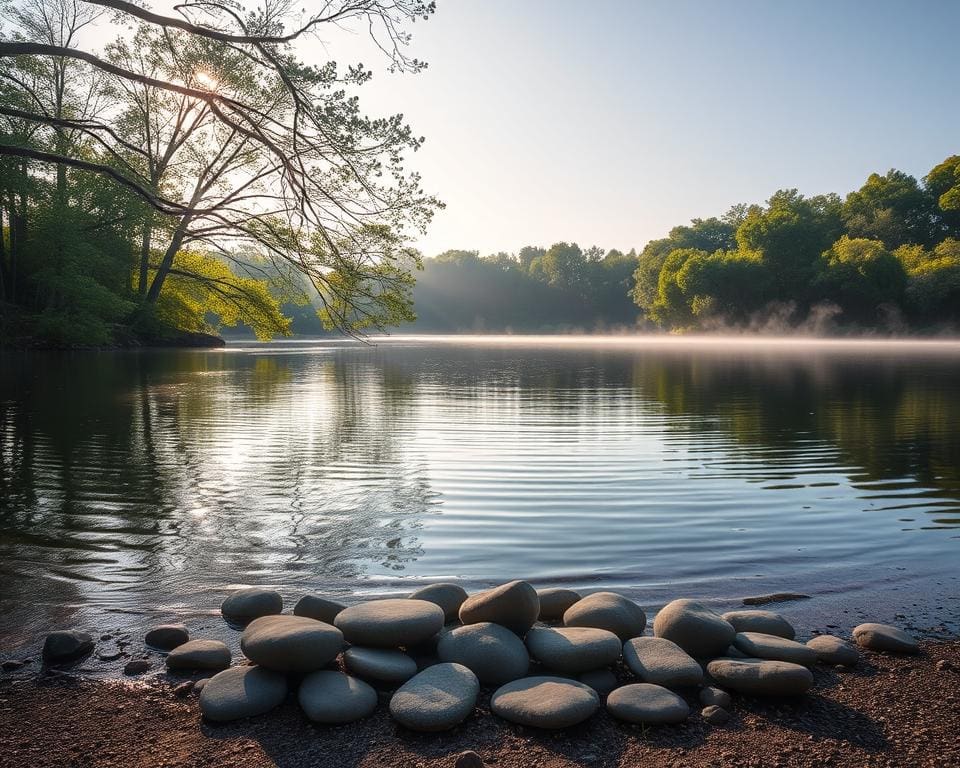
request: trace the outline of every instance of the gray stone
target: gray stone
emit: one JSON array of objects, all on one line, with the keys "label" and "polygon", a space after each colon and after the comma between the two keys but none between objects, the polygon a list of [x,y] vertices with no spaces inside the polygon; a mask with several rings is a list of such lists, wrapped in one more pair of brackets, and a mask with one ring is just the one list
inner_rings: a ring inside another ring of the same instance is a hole
[{"label": "gray stone", "polygon": [[723,725],[729,721],[731,717],[730,713],[725,709],[717,705],[708,705],[702,709],[701,715],[705,721],[712,725],[719,726]]},{"label": "gray stone", "polygon": [[316,595],[308,594],[300,598],[293,609],[294,615],[310,618],[332,625],[336,617],[346,606],[338,602]]},{"label": "gray stone", "polygon": [[722,654],[732,642],[736,633],[733,627],[716,612],[696,601],[687,599],[679,599],[669,603],[660,610],[654,620],[654,634],[672,641],[693,657],[698,658],[711,658]]},{"label": "gray stone", "polygon": [[747,659],[751,658],[749,655],[744,653],[734,645],[730,645],[722,655],[724,657],[728,658],[743,659]]},{"label": "gray stone", "polygon": [[193,682],[193,692],[199,695],[202,691],[211,678],[202,678]]},{"label": "gray stone", "polygon": [[3,662],[0,666],[4,672],[13,672],[18,670],[25,666],[24,662],[19,660],[9,659]]},{"label": "gray stone", "polygon": [[918,646],[916,640],[910,635],[901,629],[888,625],[876,623],[864,623],[854,628],[853,633],[855,642],[862,647],[872,650],[910,654],[918,653]]},{"label": "gray stone", "polygon": [[606,695],[617,687],[619,683],[615,674],[609,669],[599,669],[586,672],[577,676],[578,681],[592,688],[600,695]]},{"label": "gray stone", "polygon": [[389,707],[392,717],[402,725],[412,730],[431,732],[446,730],[458,725],[473,712],[479,691],[479,682],[473,672],[463,665],[452,663],[441,663],[429,667],[416,675],[399,688],[391,699]]},{"label": "gray stone", "polygon": [[349,643],[365,646],[393,648],[418,644],[432,637],[444,626],[444,610],[429,601],[400,598],[369,601],[348,607],[337,616],[334,622]]},{"label": "gray stone", "polygon": [[413,592],[408,598],[423,600],[436,604],[443,610],[446,624],[458,620],[459,610],[468,597],[467,592],[460,585],[453,583],[438,583],[426,586]]},{"label": "gray stone", "polygon": [[535,627],[527,633],[526,644],[532,657],[545,666],[553,670],[570,674],[576,674],[593,670],[613,664],[620,657],[621,643],[617,635],[607,630],[588,627],[563,627],[559,628]]},{"label": "gray stone", "polygon": [[167,667],[173,670],[220,670],[230,666],[232,658],[230,650],[223,642],[216,640],[201,640],[190,640],[169,652],[166,658]]},{"label": "gray stone", "polygon": [[187,681],[173,687],[173,695],[179,698],[186,698],[193,690],[195,685],[193,681]]},{"label": "gray stone", "polygon": [[539,620],[544,621],[561,620],[566,610],[583,598],[578,592],[563,588],[548,588],[537,590],[540,608],[539,613]]},{"label": "gray stone", "polygon": [[805,693],[813,685],[813,675],[807,667],[789,662],[753,659],[716,659],[707,664],[707,673],[718,683],[737,692],[753,695],[793,696]]},{"label": "gray stone", "polygon": [[307,617],[284,615],[271,615],[257,618],[248,625],[241,636],[240,647],[245,656],[259,666],[278,672],[307,672],[320,669],[336,658],[343,646],[343,635],[338,629],[330,625]]},{"label": "gray stone", "polygon": [[149,661],[142,659],[128,661],[124,667],[124,675],[133,676],[143,674],[151,669],[151,665]]},{"label": "gray stone", "polygon": [[277,591],[256,587],[251,587],[238,590],[226,598],[221,605],[221,613],[229,621],[237,623],[246,623],[262,616],[281,614],[283,607],[282,597]]},{"label": "gray stone", "polygon": [[622,642],[642,635],[646,625],[646,617],[644,611],[634,602],[614,592],[598,592],[585,597],[571,606],[563,615],[563,621],[566,626],[589,627],[604,629],[617,635]]},{"label": "gray stone", "polygon": [[353,646],[344,652],[344,661],[347,668],[358,677],[384,683],[402,683],[414,676],[417,672],[417,664],[414,659],[399,650]]},{"label": "gray stone", "polygon": [[760,610],[742,610],[723,613],[722,618],[732,625],[737,632],[754,632],[778,636],[791,640],[795,639],[796,634],[793,626],[781,615],[772,611]]},{"label": "gray stone", "polygon": [[699,663],[672,641],[656,637],[638,637],[626,642],[623,647],[624,660],[632,672],[644,682],[671,688],[693,686],[699,685],[703,679],[703,671]]},{"label": "gray stone", "polygon": [[777,636],[752,632],[742,632],[735,635],[734,646],[749,657],[790,662],[807,666],[811,666],[817,662],[817,652],[803,644]]},{"label": "gray stone", "polygon": [[454,764],[454,768],[484,768],[485,764],[481,758],[475,751],[467,750],[458,755]]},{"label": "gray stone", "polygon": [[286,697],[287,685],[285,677],[281,674],[255,666],[242,666],[225,670],[212,677],[202,688],[199,699],[201,714],[210,721],[223,722],[261,715],[280,705]]},{"label": "gray stone", "polygon": [[683,722],[690,715],[689,707],[683,699],[676,694],[661,686],[647,683],[641,683],[623,686],[612,691],[607,698],[606,704],[608,712],[615,718],[626,722],[642,724],[669,724]]},{"label": "gray stone", "polygon": [[471,669],[483,685],[498,685],[527,675],[529,660],[526,646],[512,631],[500,625],[488,622],[460,626],[442,634],[437,646],[437,654],[441,661],[458,663]]},{"label": "gray stone", "polygon": [[830,635],[818,635],[805,644],[816,652],[818,660],[826,664],[838,666],[854,666],[859,662],[860,656],[859,652],[853,647],[840,638]]},{"label": "gray stone", "polygon": [[544,729],[559,729],[573,726],[582,722],[594,714],[599,706],[599,696],[592,688],[579,682],[558,677],[542,676],[520,679],[503,685],[492,695],[490,705],[493,713],[509,721],[526,726]]},{"label": "gray stone", "polygon": [[522,638],[539,617],[539,601],[535,589],[526,581],[512,581],[468,598],[460,607],[459,617],[463,624],[474,624],[484,622],[496,623],[506,627]]},{"label": "gray stone", "polygon": [[156,649],[167,652],[189,641],[189,634],[186,626],[181,623],[175,623],[173,624],[160,625],[149,630],[145,636],[145,644]]},{"label": "gray stone", "polygon": [[310,673],[302,681],[297,695],[301,707],[308,718],[315,722],[329,724],[340,724],[353,722],[373,714],[378,702],[378,696],[375,690],[367,683],[338,671],[323,670]]},{"label": "gray stone", "polygon": [[77,660],[91,652],[94,646],[93,636],[85,632],[74,630],[53,631],[46,636],[42,652],[44,660],[51,663],[59,663]]},{"label": "gray stone", "polygon": [[706,687],[700,691],[699,697],[700,701],[705,707],[710,706],[715,706],[727,709],[732,705],[732,698],[727,692],[715,687]]}]

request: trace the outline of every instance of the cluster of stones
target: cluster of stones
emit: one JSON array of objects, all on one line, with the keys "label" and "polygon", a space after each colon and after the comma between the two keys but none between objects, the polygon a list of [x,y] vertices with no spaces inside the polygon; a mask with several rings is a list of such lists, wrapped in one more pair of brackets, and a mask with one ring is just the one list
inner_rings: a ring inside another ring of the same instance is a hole
[{"label": "cluster of stones", "polygon": [[[482,686],[492,689],[491,712],[515,724],[544,729],[568,728],[590,718],[605,700],[606,710],[619,721],[644,724],[680,723],[690,716],[689,700],[698,699],[704,721],[720,726],[730,718],[731,692],[754,696],[799,696],[811,689],[815,663],[852,667],[859,661],[858,649],[839,638],[821,634],[804,644],[795,640],[795,629],[783,616],[767,610],[744,610],[720,614],[698,602],[681,598],[658,611],[649,637],[645,612],[634,602],[612,591],[583,596],[569,589],[536,589],[525,581],[513,581],[471,597],[457,584],[433,584],[404,598],[380,599],[349,606],[318,596],[303,596],[291,614],[283,614],[283,600],[278,592],[256,588],[242,590],[227,598],[220,609],[230,624],[244,627],[239,644],[249,664],[233,667],[230,649],[221,641],[190,638],[183,624],[156,627],[144,638],[149,646],[167,653],[166,664],[171,670],[209,670],[217,673],[197,686],[202,715],[210,721],[227,721],[264,714],[284,701],[296,680],[296,698],[307,717],[316,723],[343,724],[368,716],[378,707],[379,691],[390,691],[389,712],[398,723],[417,731],[442,731],[458,725],[473,712]],[[879,624],[862,624],[853,631],[856,644],[873,650],[913,653],[918,647],[904,631]],[[51,653],[76,653],[89,639],[54,632],[47,641]],[[622,685],[612,668],[621,660],[636,679]]]}]

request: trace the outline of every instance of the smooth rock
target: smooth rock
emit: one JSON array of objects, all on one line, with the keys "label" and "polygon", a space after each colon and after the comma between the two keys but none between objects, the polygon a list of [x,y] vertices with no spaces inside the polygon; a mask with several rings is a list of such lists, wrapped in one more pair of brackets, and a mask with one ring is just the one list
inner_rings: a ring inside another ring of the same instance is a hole
[{"label": "smooth rock", "polygon": [[564,626],[590,627],[604,629],[617,635],[622,642],[642,635],[646,625],[646,616],[643,610],[634,602],[614,592],[597,592],[583,598],[570,607],[563,615]]},{"label": "smooth rock", "polygon": [[175,686],[173,689],[173,695],[179,698],[186,698],[193,690],[195,685],[193,681],[187,681]]},{"label": "smooth rock", "polygon": [[320,669],[336,658],[343,646],[343,636],[339,629],[308,617],[284,615],[271,615],[257,618],[246,627],[240,639],[241,650],[247,658],[264,668],[280,672],[306,672]]},{"label": "smooth rock", "polygon": [[85,632],[74,630],[53,631],[46,636],[42,652],[44,660],[53,663],[67,662],[77,660],[91,652],[94,646],[93,636]]},{"label": "smooth rock", "polygon": [[347,607],[343,604],[317,595],[308,594],[300,598],[294,607],[293,615],[311,618],[332,625],[337,615]]},{"label": "smooth rock", "polygon": [[549,669],[570,674],[576,674],[593,670],[613,664],[621,655],[621,642],[617,635],[607,630],[588,627],[562,627],[558,628],[534,627],[526,635],[526,644],[531,656]]},{"label": "smooth rock", "polygon": [[20,669],[25,666],[25,663],[22,661],[12,659],[8,659],[3,662],[0,666],[4,672],[11,672],[16,671]]},{"label": "smooth rock", "polygon": [[536,589],[540,606],[539,613],[539,620],[544,621],[561,620],[565,612],[574,604],[583,598],[578,592],[563,588]]},{"label": "smooth rock", "polygon": [[918,646],[916,640],[906,632],[898,628],[888,625],[876,623],[863,623],[854,628],[853,635],[855,642],[862,647],[872,650],[898,653],[913,654],[918,653]]},{"label": "smooth rock", "polygon": [[236,591],[225,599],[221,605],[221,613],[229,621],[240,623],[246,623],[263,616],[281,614],[283,607],[282,597],[277,591],[256,587],[250,587]]},{"label": "smooth rock", "polygon": [[437,654],[441,661],[461,664],[474,672],[483,685],[498,685],[527,675],[529,659],[527,648],[517,635],[505,627],[488,621],[459,627],[443,633],[437,645]]},{"label": "smooth rock", "polygon": [[688,718],[690,712],[689,707],[683,699],[676,694],[661,686],[647,683],[640,683],[623,686],[612,691],[607,698],[606,705],[608,711],[615,718],[629,723],[660,724],[680,723]]},{"label": "smooth rock", "polygon": [[280,705],[286,697],[287,685],[285,677],[281,674],[255,666],[241,666],[225,670],[212,677],[202,688],[199,699],[201,714],[211,721],[224,722],[263,714]]},{"label": "smooth rock", "polygon": [[175,623],[156,626],[147,632],[144,639],[146,645],[159,650],[167,652],[189,641],[189,634],[185,625],[181,623]]},{"label": "smooth rock", "polygon": [[556,729],[570,727],[588,719],[599,708],[599,696],[592,688],[579,682],[563,678],[541,676],[525,678],[508,683],[499,688],[491,698],[490,706],[493,713],[509,721],[526,726],[544,729]]},{"label": "smooth rock", "polygon": [[619,685],[616,675],[609,669],[598,669],[586,672],[577,676],[578,681],[592,688],[601,696],[607,695]]},{"label": "smooth rock", "polygon": [[734,645],[730,645],[722,655],[724,657],[728,658],[743,659],[747,659],[751,658],[749,655],[744,653]]},{"label": "smooth rock", "polygon": [[454,768],[485,768],[485,764],[479,755],[475,752],[471,750],[468,750],[460,753],[457,757],[454,764]]},{"label": "smooth rock", "polygon": [[727,692],[715,687],[706,687],[700,691],[699,698],[701,703],[706,707],[711,706],[716,706],[728,710],[732,703],[732,698]]},{"label": "smooth rock", "polygon": [[777,636],[752,632],[741,632],[734,637],[734,646],[749,657],[756,658],[790,662],[807,666],[811,666],[817,662],[817,652],[803,644]]},{"label": "smooth rock", "polygon": [[623,659],[632,672],[644,682],[670,688],[693,686],[699,685],[703,679],[703,671],[699,663],[672,641],[656,637],[637,637],[626,642],[623,647]]},{"label": "smooth rock", "polygon": [[344,661],[347,668],[360,678],[385,683],[404,683],[417,673],[417,664],[415,660],[399,650],[353,646],[344,652]]},{"label": "smooth rock", "polygon": [[167,667],[174,670],[220,670],[230,666],[232,656],[228,647],[222,641],[197,639],[189,641],[175,648],[167,655],[166,660]]},{"label": "smooth rock", "polygon": [[737,692],[753,695],[793,696],[805,693],[813,685],[813,675],[807,667],[789,662],[752,659],[716,659],[707,664],[707,673],[718,683]]},{"label": "smooth rock", "polygon": [[743,605],[763,605],[773,603],[810,599],[810,596],[802,593],[774,593],[765,595],[742,598]]},{"label": "smooth rock", "polygon": [[733,641],[736,634],[734,628],[717,613],[697,601],[686,599],[678,599],[669,603],[660,610],[655,618],[653,627],[655,636],[671,640],[690,655],[696,658],[710,658],[722,654]]},{"label": "smooth rock", "polygon": [[442,609],[432,602],[401,598],[393,598],[370,601],[348,607],[337,616],[334,623],[342,632],[348,642],[363,646],[393,648],[418,644],[434,636],[444,626],[444,614]]},{"label": "smooth rock", "polygon": [[737,632],[753,632],[778,636],[791,640],[795,639],[796,634],[793,626],[781,615],[772,611],[758,610],[743,610],[741,611],[733,611],[722,614],[722,618],[732,625]]},{"label": "smooth rock", "polygon": [[193,692],[199,695],[202,691],[205,686],[211,678],[202,678],[193,682]]},{"label": "smooth rock", "polygon": [[728,722],[731,717],[730,713],[725,709],[717,705],[708,705],[702,709],[701,714],[704,720],[712,725],[719,726]]},{"label": "smooth rock", "polygon": [[124,667],[124,675],[133,676],[143,674],[151,669],[151,665],[149,661],[141,659],[128,661]]},{"label": "smooth rock", "polygon": [[468,597],[467,592],[460,585],[453,583],[438,583],[429,585],[415,591],[409,595],[409,599],[416,599],[428,601],[437,605],[443,610],[446,624],[458,620],[459,610]]},{"label": "smooth rock", "polygon": [[416,675],[399,688],[391,699],[389,707],[392,717],[402,725],[412,730],[431,732],[446,730],[459,724],[473,712],[479,690],[479,681],[472,671],[462,665],[454,663],[441,663],[429,667]]},{"label": "smooth rock", "polygon": [[353,722],[373,714],[378,702],[377,692],[367,683],[338,671],[322,670],[308,674],[302,681],[298,693],[298,699],[301,707],[308,718],[315,722],[329,724],[340,724]]},{"label": "smooth rock", "polygon": [[830,635],[818,635],[805,644],[816,652],[818,660],[826,664],[838,666],[853,666],[858,663],[860,656],[859,652],[853,647],[840,638]]},{"label": "smooth rock", "polygon": [[525,581],[512,581],[468,598],[460,607],[459,618],[463,624],[474,624],[484,622],[496,623],[509,629],[522,638],[539,617],[539,601],[535,589]]}]

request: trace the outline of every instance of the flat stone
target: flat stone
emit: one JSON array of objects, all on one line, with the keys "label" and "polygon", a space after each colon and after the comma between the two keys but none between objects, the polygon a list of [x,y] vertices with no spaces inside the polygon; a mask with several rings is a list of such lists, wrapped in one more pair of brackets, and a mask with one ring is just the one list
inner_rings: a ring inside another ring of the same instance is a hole
[{"label": "flat stone", "polygon": [[730,645],[722,655],[722,657],[740,659],[747,659],[751,658],[749,655],[743,652],[734,645]]},{"label": "flat stone", "polygon": [[404,683],[417,673],[417,664],[413,658],[398,650],[353,646],[344,652],[344,661],[347,668],[360,678],[385,683]]},{"label": "flat stone", "polygon": [[818,635],[805,644],[816,652],[818,660],[826,664],[838,666],[854,666],[859,662],[860,654],[856,649],[840,638],[830,635]]},{"label": "flat stone", "polygon": [[672,641],[694,658],[712,658],[722,654],[733,641],[737,631],[716,612],[696,601],[687,599],[679,599],[669,603],[660,610],[654,619],[654,634]]},{"label": "flat stone", "polygon": [[257,618],[246,627],[240,639],[241,650],[247,658],[264,668],[280,672],[306,672],[320,669],[336,658],[343,646],[343,634],[335,627],[307,617],[284,615],[271,615]]},{"label": "flat stone", "polygon": [[93,637],[86,632],[74,630],[53,631],[46,636],[42,652],[44,660],[51,663],[59,663],[77,660],[93,651],[94,643]]},{"label": "flat stone", "polygon": [[506,627],[488,622],[460,626],[442,634],[437,646],[437,654],[441,661],[461,664],[471,670],[483,685],[498,685],[527,675],[529,660],[527,648],[519,637]]},{"label": "flat stone", "polygon": [[590,627],[604,629],[617,635],[622,642],[642,635],[646,625],[646,616],[643,610],[634,602],[619,594],[612,592],[597,592],[583,598],[567,609],[563,616],[563,621],[565,626]]},{"label": "flat stone", "polygon": [[151,669],[151,665],[149,661],[142,659],[136,659],[126,663],[123,670],[125,675],[132,676],[139,675],[145,673]]},{"label": "flat stone", "polygon": [[174,670],[220,670],[230,666],[232,656],[228,647],[222,641],[197,639],[189,641],[173,649],[166,657],[167,668]]},{"label": "flat stone", "polygon": [[468,595],[465,589],[456,583],[438,583],[426,586],[413,592],[408,598],[423,600],[436,604],[444,611],[445,623],[457,621],[460,607],[467,600]]},{"label": "flat stone", "polygon": [[185,625],[181,623],[175,623],[156,626],[147,632],[144,639],[146,645],[159,650],[167,652],[189,641],[189,633]]},{"label": "flat stone", "polygon": [[810,599],[809,595],[798,593],[783,592],[785,593],[775,593],[744,598],[742,601],[744,605],[763,605],[773,603]]},{"label": "flat stone", "polygon": [[753,659],[715,659],[707,664],[707,673],[718,683],[737,692],[753,695],[793,696],[805,693],[813,685],[813,675],[807,667],[789,662]]},{"label": "flat stone", "polygon": [[393,648],[418,644],[434,636],[444,626],[444,613],[440,607],[429,601],[398,598],[369,601],[348,607],[337,616],[334,623],[342,632],[348,642],[363,646]]},{"label": "flat stone", "polygon": [[575,591],[563,588],[548,588],[537,590],[540,608],[539,619],[543,621],[561,620],[566,610],[581,599],[582,595]]},{"label": "flat stone", "polygon": [[644,682],[670,688],[696,686],[703,681],[703,670],[699,663],[672,641],[656,637],[637,637],[626,642],[623,647],[624,660],[632,672]]},{"label": "flat stone", "polygon": [[301,707],[308,718],[315,722],[329,724],[340,724],[354,722],[372,714],[378,703],[378,693],[367,683],[338,671],[323,670],[310,673],[302,681],[297,695]]},{"label": "flat stone", "polygon": [[329,624],[333,624],[336,616],[347,607],[338,602],[316,595],[308,594],[300,598],[293,609],[294,615],[310,618]]},{"label": "flat stone", "polygon": [[862,647],[872,650],[898,653],[913,654],[918,653],[918,646],[916,640],[906,632],[898,628],[888,625],[876,623],[864,623],[854,628],[853,633],[855,642]]},{"label": "flat stone", "polygon": [[705,707],[710,706],[715,706],[727,709],[732,705],[732,698],[727,692],[715,687],[706,687],[701,690],[699,696],[700,701]]},{"label": "flat stone", "polygon": [[473,712],[479,691],[479,682],[475,674],[466,667],[455,663],[441,663],[429,667],[416,675],[399,688],[391,699],[389,707],[391,716],[402,725],[412,730],[428,732],[447,730],[459,724]]},{"label": "flat stone", "polygon": [[803,644],[777,636],[752,632],[741,632],[734,637],[734,646],[749,657],[790,662],[807,666],[811,666],[817,662],[817,652]]},{"label": "flat stone", "polygon": [[621,652],[621,642],[616,634],[607,630],[588,627],[562,627],[558,628],[534,627],[527,633],[526,644],[531,656],[548,668],[562,673],[577,674],[607,666],[617,661]]},{"label": "flat stone", "polygon": [[599,696],[592,688],[579,682],[563,678],[544,676],[519,679],[504,685],[493,694],[490,704],[493,713],[509,721],[526,726],[544,729],[558,729],[574,726],[592,716],[599,706]]},{"label": "flat stone", "polygon": [[620,687],[611,692],[607,698],[606,705],[608,712],[616,719],[631,723],[646,724],[669,724],[683,722],[689,716],[690,710],[685,701],[676,694],[661,686],[647,683],[638,683]]},{"label": "flat stone", "polygon": [[263,616],[281,614],[283,607],[282,597],[277,591],[256,587],[251,587],[238,590],[226,598],[221,605],[221,613],[229,621],[243,624]]},{"label": "flat stone", "polygon": [[512,581],[468,598],[460,607],[459,618],[463,624],[474,624],[484,622],[495,623],[506,627],[522,638],[539,617],[539,602],[536,591],[530,584],[524,581]]},{"label": "flat stone", "polygon": [[795,639],[796,634],[793,626],[781,615],[772,611],[758,610],[742,610],[740,611],[733,611],[722,614],[722,618],[732,625],[737,632],[754,632],[782,637],[791,640]]},{"label": "flat stone", "polygon": [[619,683],[615,674],[609,669],[597,669],[582,673],[576,677],[578,681],[592,688],[600,695],[606,695],[617,687]]},{"label": "flat stone", "polygon": [[212,677],[202,688],[199,699],[201,714],[210,721],[224,722],[261,715],[280,705],[286,697],[287,685],[285,677],[281,674],[255,666],[241,666],[225,670]]},{"label": "flat stone", "polygon": [[717,705],[710,705],[703,708],[701,714],[704,720],[712,725],[719,726],[728,722],[731,717],[730,713],[725,709]]}]

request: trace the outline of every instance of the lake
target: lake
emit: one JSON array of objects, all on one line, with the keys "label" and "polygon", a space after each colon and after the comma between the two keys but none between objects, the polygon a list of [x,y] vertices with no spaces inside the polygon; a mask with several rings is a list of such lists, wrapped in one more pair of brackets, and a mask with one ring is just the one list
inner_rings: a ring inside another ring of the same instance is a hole
[{"label": "lake", "polygon": [[405,592],[435,579],[457,579],[471,590],[519,577],[544,585],[620,589],[650,610],[678,596],[697,596],[728,610],[744,596],[780,591],[804,592],[813,598],[777,607],[810,627],[849,627],[863,618],[898,621],[920,629],[957,631],[960,548],[960,343],[668,338],[399,337],[367,343],[324,340],[265,344],[233,342],[226,349],[3,354],[0,367],[0,655],[29,647],[48,629],[72,627],[133,631],[160,620],[180,619],[215,636],[225,632],[217,612],[224,594],[240,585],[274,585],[290,603],[307,590],[348,597]]}]

